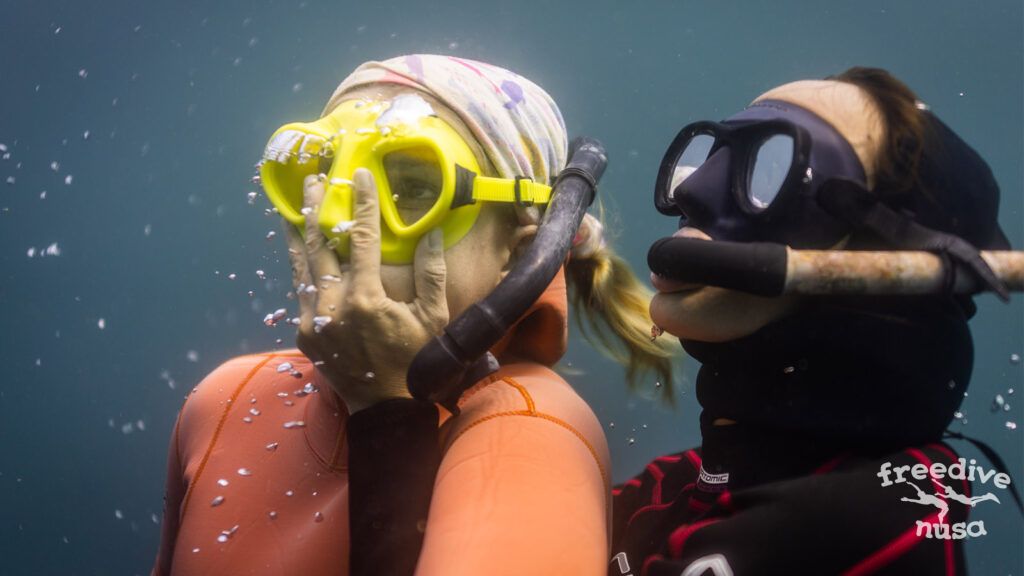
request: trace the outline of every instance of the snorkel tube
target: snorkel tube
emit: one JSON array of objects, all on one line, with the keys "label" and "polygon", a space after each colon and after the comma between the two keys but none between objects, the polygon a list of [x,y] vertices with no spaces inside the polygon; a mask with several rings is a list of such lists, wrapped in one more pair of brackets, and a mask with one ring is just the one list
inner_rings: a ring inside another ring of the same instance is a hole
[{"label": "snorkel tube", "polygon": [[[666,278],[683,282],[724,288],[770,297],[794,293],[810,295],[889,295],[970,294],[988,290],[997,291],[977,274],[975,267],[930,251],[878,251],[796,250],[782,244],[768,243],[746,243],[679,237],[658,239],[648,252],[648,264],[651,271]],[[980,256],[999,282],[1009,291],[1024,292],[1024,251],[981,251]]]},{"label": "snorkel tube", "polygon": [[598,140],[580,137],[571,142],[569,163],[559,174],[553,187],[552,198],[544,214],[534,241],[513,268],[489,295],[466,310],[417,353],[407,372],[407,386],[414,398],[439,404],[454,414],[459,414],[457,402],[466,387],[474,382],[464,382],[466,375],[527,311],[546,289],[566,260],[571,244],[586,211],[596,195],[596,186],[607,165],[607,157],[602,144]]}]

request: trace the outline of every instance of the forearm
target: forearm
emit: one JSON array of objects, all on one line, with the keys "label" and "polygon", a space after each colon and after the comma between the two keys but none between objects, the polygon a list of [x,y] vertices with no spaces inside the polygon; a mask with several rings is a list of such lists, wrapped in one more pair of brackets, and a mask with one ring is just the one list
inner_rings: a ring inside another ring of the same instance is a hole
[{"label": "forearm", "polygon": [[434,481],[440,459],[438,440],[438,411],[433,404],[402,398],[385,401],[353,414],[348,422],[350,502],[351,574],[357,576],[368,574],[394,576],[413,574],[423,541],[423,530],[429,510]]}]

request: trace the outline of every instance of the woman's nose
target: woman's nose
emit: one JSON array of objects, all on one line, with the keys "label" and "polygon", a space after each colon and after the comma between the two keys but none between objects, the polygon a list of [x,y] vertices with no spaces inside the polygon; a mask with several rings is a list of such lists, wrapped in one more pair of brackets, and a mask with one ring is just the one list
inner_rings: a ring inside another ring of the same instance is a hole
[{"label": "woman's nose", "polygon": [[697,169],[678,185],[673,194],[673,200],[685,216],[689,224],[699,227],[702,222],[707,222],[728,214],[731,179],[731,148],[723,146],[712,153]]}]

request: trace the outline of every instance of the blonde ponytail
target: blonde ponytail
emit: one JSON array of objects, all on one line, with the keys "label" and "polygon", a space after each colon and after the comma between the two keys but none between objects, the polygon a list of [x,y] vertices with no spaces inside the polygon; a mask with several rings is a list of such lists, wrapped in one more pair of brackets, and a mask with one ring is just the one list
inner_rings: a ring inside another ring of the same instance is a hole
[{"label": "blonde ponytail", "polygon": [[678,347],[668,339],[652,339],[651,330],[653,325],[648,309],[652,294],[636,277],[628,264],[605,243],[602,222],[588,213],[573,244],[573,248],[566,269],[571,301],[577,322],[585,337],[606,355],[625,366],[627,379],[631,388],[635,388],[643,374],[654,373],[659,379],[665,399],[672,403],[673,375],[673,359],[678,353]]}]

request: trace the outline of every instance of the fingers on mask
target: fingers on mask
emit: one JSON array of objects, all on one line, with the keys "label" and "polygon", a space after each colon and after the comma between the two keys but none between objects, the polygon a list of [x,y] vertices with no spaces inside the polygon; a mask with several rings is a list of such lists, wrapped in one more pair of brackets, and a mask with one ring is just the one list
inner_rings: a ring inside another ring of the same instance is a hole
[{"label": "fingers on mask", "polygon": [[317,289],[314,312],[317,317],[335,315],[342,298],[341,269],[337,255],[329,245],[319,225],[319,210],[324,197],[324,181],[320,175],[310,175],[304,181],[305,243],[308,266],[312,280]]},{"label": "fingers on mask", "polygon": [[372,175],[368,170],[360,168],[353,174],[353,186],[355,194],[355,223],[351,231],[351,258],[354,288],[358,294],[367,297],[375,297],[383,295],[383,289],[380,278],[381,251],[380,244],[380,212],[376,186]]},{"label": "fingers on mask", "polygon": [[417,246],[414,261],[414,271],[416,298],[414,309],[421,315],[420,320],[433,332],[437,332],[448,323],[449,315],[446,296],[446,262],[444,256],[443,236],[440,229],[434,229],[422,238]]},{"label": "fingers on mask", "polygon": [[308,286],[313,286],[314,282],[309,269],[304,241],[301,234],[295,226],[285,219],[282,219],[292,273],[293,283],[300,306],[300,326],[312,326],[312,317],[316,299],[316,290],[309,290]]}]

